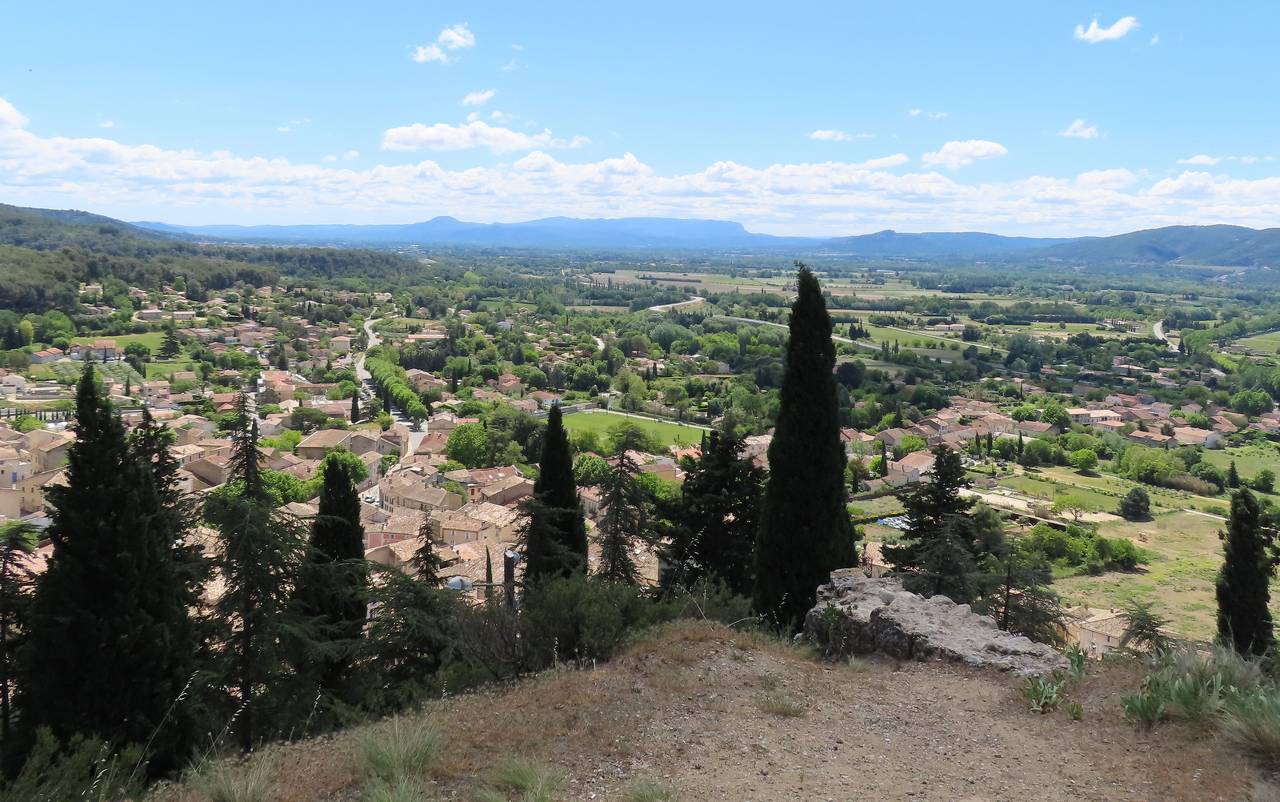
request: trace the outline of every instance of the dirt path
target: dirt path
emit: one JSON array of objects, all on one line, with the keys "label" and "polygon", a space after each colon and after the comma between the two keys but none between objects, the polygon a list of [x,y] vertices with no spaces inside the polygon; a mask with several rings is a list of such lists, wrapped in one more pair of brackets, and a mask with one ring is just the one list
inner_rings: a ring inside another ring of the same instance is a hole
[{"label": "dirt path", "polygon": [[[1142,734],[1121,717],[1119,696],[1138,686],[1137,666],[1112,663],[1071,688],[1070,698],[1084,705],[1083,721],[1074,721],[1062,711],[1042,716],[1028,712],[1011,677],[954,665],[865,661],[853,665],[821,663],[792,646],[692,621],[671,626],[612,663],[594,670],[552,672],[508,687],[450,699],[430,712],[444,733],[444,750],[433,787],[433,799],[471,799],[480,778],[506,756],[526,756],[567,773],[562,800],[621,802],[620,789],[636,778],[653,778],[668,784],[678,802],[807,802],[811,800],[925,800],[941,802],[1077,802],[1084,800],[1157,800],[1175,802],[1246,799],[1257,768],[1223,746],[1171,724]],[[350,759],[358,734],[344,734],[268,750],[281,789],[273,802],[353,802],[360,798]],[[195,802],[192,795],[162,796],[161,800]]]}]

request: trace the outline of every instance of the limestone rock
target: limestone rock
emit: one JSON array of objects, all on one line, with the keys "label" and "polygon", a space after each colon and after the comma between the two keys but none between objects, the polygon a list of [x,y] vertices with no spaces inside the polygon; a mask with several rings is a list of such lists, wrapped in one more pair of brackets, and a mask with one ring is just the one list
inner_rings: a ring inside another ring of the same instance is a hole
[{"label": "limestone rock", "polygon": [[872,579],[855,572],[851,575],[833,577],[831,583],[818,587],[816,606],[806,615],[805,634],[831,658],[859,654],[880,653],[901,659],[955,661],[978,667],[991,667],[1021,676],[1042,676],[1067,667],[1066,659],[1051,647],[999,630],[991,618],[975,613],[968,605],[956,604],[944,596],[927,598],[905,591],[898,580],[888,577]]}]

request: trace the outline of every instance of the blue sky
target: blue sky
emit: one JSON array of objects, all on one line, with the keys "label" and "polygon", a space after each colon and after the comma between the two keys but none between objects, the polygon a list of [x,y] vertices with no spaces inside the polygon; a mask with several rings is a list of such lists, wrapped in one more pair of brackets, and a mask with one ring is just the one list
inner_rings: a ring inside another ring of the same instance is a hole
[{"label": "blue sky", "polygon": [[473,220],[518,220],[557,214],[584,216],[655,215],[731,219],[770,233],[849,234],[880,230],[979,230],[1023,234],[1104,234],[1163,224],[1229,222],[1266,227],[1280,220],[1280,106],[1270,101],[1280,73],[1272,39],[1280,24],[1280,5],[1257,3],[1231,8],[1189,3],[947,3],[648,3],[624,9],[607,3],[381,3],[368,10],[349,3],[130,3],[122,8],[75,2],[54,13],[39,3],[6,9],[0,61],[0,202],[88,209],[120,217],[187,223],[404,222],[445,214]]}]

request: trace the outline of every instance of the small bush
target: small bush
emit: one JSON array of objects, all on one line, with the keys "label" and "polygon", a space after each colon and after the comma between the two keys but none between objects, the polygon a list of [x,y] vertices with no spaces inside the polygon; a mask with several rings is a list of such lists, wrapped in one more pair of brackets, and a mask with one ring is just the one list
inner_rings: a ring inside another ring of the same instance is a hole
[{"label": "small bush", "polygon": [[274,766],[271,760],[259,756],[240,762],[222,762],[206,765],[196,770],[187,782],[209,802],[272,802],[275,790]]},{"label": "small bush", "polygon": [[763,694],[758,700],[758,706],[762,711],[776,716],[796,718],[806,716],[806,711],[804,706],[784,694],[777,692]]},{"label": "small bush", "polygon": [[68,744],[60,744],[48,729],[37,731],[36,741],[20,773],[9,782],[0,782],[0,799],[45,802],[108,802],[131,797],[140,790],[143,778],[141,748],[131,748],[116,752],[104,741],[76,736]]},{"label": "small bush", "polygon": [[541,666],[564,660],[604,660],[613,656],[636,630],[668,618],[663,607],[646,598],[640,590],[621,584],[604,582],[578,576],[566,579],[552,579],[530,589],[526,596],[522,616],[523,631],[536,665]]},{"label": "small bush", "polygon": [[439,752],[440,744],[440,733],[433,723],[424,718],[397,717],[367,729],[360,736],[357,757],[359,773],[368,779],[390,784],[422,777],[428,774]]},{"label": "small bush", "polygon": [[1066,705],[1066,710],[1071,719],[1075,721],[1079,721],[1083,719],[1084,711],[1083,705],[1078,702],[1071,702]]}]

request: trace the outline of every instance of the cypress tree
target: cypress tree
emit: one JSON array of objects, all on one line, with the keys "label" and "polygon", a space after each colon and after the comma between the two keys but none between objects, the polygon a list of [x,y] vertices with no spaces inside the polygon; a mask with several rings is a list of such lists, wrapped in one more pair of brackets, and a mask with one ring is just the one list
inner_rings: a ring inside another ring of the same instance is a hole
[{"label": "cypress tree", "polygon": [[350,418],[353,424],[358,422],[360,418],[359,391],[354,391],[352,397],[351,401]]},{"label": "cypress tree", "polygon": [[86,364],[77,391],[75,431],[77,439],[68,454],[67,485],[46,491],[52,522],[47,532],[55,551],[38,583],[32,605],[29,640],[20,658],[25,724],[32,729],[46,727],[64,741],[78,734],[99,736],[117,743],[149,744],[153,772],[174,769],[190,746],[184,711],[176,704],[189,686],[197,650],[190,610],[194,603],[191,565],[175,546],[183,533],[178,513],[172,506],[173,488],[156,486],[151,446],[131,444],[109,402],[100,396],[92,364]]},{"label": "cypress tree", "polygon": [[572,453],[559,404],[555,404],[550,409],[543,441],[539,476],[534,486],[534,496],[526,506],[527,520],[524,539],[525,555],[525,582],[532,584],[543,578],[553,576],[567,576],[585,571],[587,563],[587,537],[585,523],[574,476]]},{"label": "cypress tree", "polygon": [[368,574],[364,559],[364,531],[360,520],[361,506],[351,477],[339,460],[326,458],[322,467],[322,480],[317,514],[312,523],[310,545],[295,593],[300,614],[314,625],[316,637],[312,643],[316,653],[307,660],[303,671],[313,676],[322,691],[351,701],[349,677],[353,655],[367,616],[368,592]]},{"label": "cypress tree", "polygon": [[1269,582],[1275,570],[1277,558],[1274,551],[1275,533],[1262,512],[1254,495],[1246,488],[1233,493],[1227,531],[1220,535],[1224,543],[1224,562],[1216,581],[1218,640],[1243,655],[1263,655],[1270,649],[1274,641],[1273,624],[1269,607]]},{"label": "cypress tree", "polygon": [[1240,478],[1236,464],[1233,459],[1229,464],[1228,470],[1226,476],[1226,485],[1230,488],[1239,488],[1241,484]]},{"label": "cypress tree", "polygon": [[770,472],[757,539],[754,602],[757,611],[783,626],[795,626],[814,604],[817,586],[828,581],[831,570],[857,563],[854,538],[845,505],[845,453],[841,438],[836,386],[833,375],[835,356],[831,335],[832,325],[817,279],[807,267],[798,264],[798,295],[791,309],[790,332],[775,433],[769,449]]}]

